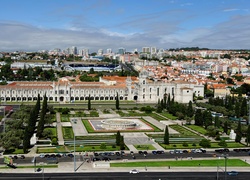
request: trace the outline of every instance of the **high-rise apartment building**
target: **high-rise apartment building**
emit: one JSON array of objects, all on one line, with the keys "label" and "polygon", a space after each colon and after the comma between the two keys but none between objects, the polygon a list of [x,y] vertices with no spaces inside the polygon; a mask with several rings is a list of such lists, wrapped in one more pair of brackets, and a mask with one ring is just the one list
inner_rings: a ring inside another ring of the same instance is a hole
[{"label": "high-rise apartment building", "polygon": [[150,53],[150,47],[142,47],[142,53]]},{"label": "high-rise apartment building", "polygon": [[98,56],[102,56],[103,54],[103,49],[99,49],[97,53]]},{"label": "high-rise apartment building", "polygon": [[111,54],[112,53],[112,49],[110,48],[108,49],[107,50],[107,54]]},{"label": "high-rise apartment building", "polygon": [[70,50],[69,54],[77,55],[77,47],[73,46],[70,48]]},{"label": "high-rise apartment building", "polygon": [[121,47],[121,48],[118,49],[118,54],[122,54],[121,55],[125,54],[126,50],[126,49]]}]

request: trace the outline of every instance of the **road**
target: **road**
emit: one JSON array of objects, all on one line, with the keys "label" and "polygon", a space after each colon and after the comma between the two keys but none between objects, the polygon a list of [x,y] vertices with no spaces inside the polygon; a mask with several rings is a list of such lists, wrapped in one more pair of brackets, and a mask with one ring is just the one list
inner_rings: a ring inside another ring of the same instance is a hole
[{"label": "road", "polygon": [[[189,179],[196,180],[208,180],[217,179],[217,172],[195,172],[197,173],[191,172],[142,172],[138,174],[130,174],[127,172],[104,172],[98,173],[100,172],[88,173],[44,173],[44,174],[41,172],[37,173],[16,173],[10,174],[0,173],[0,180],[32,180],[42,179],[45,180],[82,180],[82,179],[86,180],[90,179],[91,180],[127,180],[135,180],[139,179],[148,180],[161,180],[165,179],[170,180],[180,180],[185,179],[185,180]],[[244,180],[249,178],[250,173],[248,172],[241,172],[236,176],[227,176],[226,178],[229,180],[233,179],[234,180]],[[220,173],[218,179],[220,180],[225,179],[224,174],[225,173]]]}]

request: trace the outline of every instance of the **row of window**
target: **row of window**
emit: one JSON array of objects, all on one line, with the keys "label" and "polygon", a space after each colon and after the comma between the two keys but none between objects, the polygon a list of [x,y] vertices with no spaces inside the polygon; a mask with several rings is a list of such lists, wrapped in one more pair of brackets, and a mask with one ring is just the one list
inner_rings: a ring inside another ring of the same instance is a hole
[{"label": "row of window", "polygon": [[[1,101],[36,101],[37,99],[37,97],[6,97],[6,100],[4,97],[0,97]],[[110,97],[105,97],[101,96],[103,97],[90,97],[91,100],[114,100],[117,98],[112,96]],[[88,97],[71,97],[71,101],[83,100],[87,100],[90,98]],[[119,99],[120,100],[127,100],[127,97],[120,96]],[[49,97],[48,100],[53,101],[53,97]],[[55,97],[55,101],[59,100],[57,99],[59,98]],[[43,98],[40,99],[43,100]]]},{"label": "row of window", "polygon": [[[14,90],[11,91],[9,90],[5,91],[2,91],[0,92],[2,95],[6,93],[7,94],[11,94],[9,93],[16,94],[35,94],[37,93],[42,94],[46,93],[46,94],[50,93],[51,95],[53,91],[52,90],[50,91],[34,91],[28,90],[30,91],[26,90],[22,91],[23,90],[16,90],[18,91]],[[86,91],[82,90],[80,91],[76,90],[75,92],[76,94],[79,93],[84,93],[88,94],[89,93],[93,94],[96,93],[96,94],[101,93],[103,94],[104,93],[108,94],[109,93],[111,94],[116,92],[118,91],[109,90],[111,91],[105,90],[107,91],[102,90],[98,91],[99,90],[93,91],[95,90],[90,91]],[[69,94],[69,91],[68,90],[64,91],[66,90],[54,90],[55,94]],[[120,91],[121,94],[125,93],[123,92],[125,91]],[[74,92],[72,89],[71,93],[74,94]]]}]

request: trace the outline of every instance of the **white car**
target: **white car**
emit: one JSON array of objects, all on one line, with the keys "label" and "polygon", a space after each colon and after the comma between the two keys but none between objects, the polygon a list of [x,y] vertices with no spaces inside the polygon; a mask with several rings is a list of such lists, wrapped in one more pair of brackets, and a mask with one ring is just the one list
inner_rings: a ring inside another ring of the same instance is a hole
[{"label": "white car", "polygon": [[130,174],[138,174],[139,172],[139,170],[135,169],[131,170],[130,169]]}]

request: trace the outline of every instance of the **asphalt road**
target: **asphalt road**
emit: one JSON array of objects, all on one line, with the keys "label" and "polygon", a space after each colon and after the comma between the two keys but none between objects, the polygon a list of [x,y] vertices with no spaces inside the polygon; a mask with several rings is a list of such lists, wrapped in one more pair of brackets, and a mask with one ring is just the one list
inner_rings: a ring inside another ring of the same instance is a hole
[{"label": "asphalt road", "polygon": [[[12,173],[14,174],[6,173],[0,173],[0,180],[39,180],[37,179],[42,180],[40,179],[47,180],[82,180],[82,179],[86,180],[90,179],[91,180],[135,180],[139,179],[148,180],[180,180],[185,179],[185,180],[189,179],[196,180],[210,180],[215,179],[224,180],[225,178],[224,174],[223,172],[219,173],[219,178],[217,178],[217,172],[196,172],[198,173],[190,172],[142,172],[138,174],[131,174],[127,172],[114,172],[100,173],[96,172],[92,173],[44,173],[40,172],[38,173]],[[236,176],[232,176],[226,175],[226,179],[231,180],[245,180],[249,178],[250,173],[248,172],[241,172]]]}]

